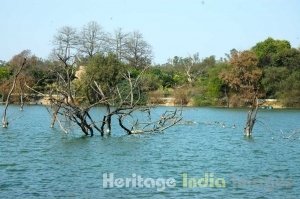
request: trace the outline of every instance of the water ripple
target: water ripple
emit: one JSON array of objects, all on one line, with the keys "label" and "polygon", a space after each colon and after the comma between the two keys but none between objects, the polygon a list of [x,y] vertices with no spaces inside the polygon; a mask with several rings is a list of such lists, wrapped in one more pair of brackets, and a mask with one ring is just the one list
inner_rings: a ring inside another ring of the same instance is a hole
[{"label": "water ripple", "polygon": [[[242,132],[247,110],[239,109],[190,108],[184,109],[184,116],[186,120],[194,121],[193,125],[180,125],[169,129],[164,133],[126,136],[120,129],[116,129],[112,137],[103,137],[96,135],[92,138],[84,136],[80,132],[75,130],[69,135],[60,132],[58,128],[49,129],[49,115],[44,107],[36,106],[26,107],[20,117],[7,129],[0,129],[0,198],[275,198],[297,198],[300,191],[300,158],[300,146],[299,140],[291,142],[280,138],[280,129],[289,129],[293,126],[299,128],[298,122],[300,118],[299,111],[263,111],[258,114],[262,118],[268,118],[269,126],[278,127],[270,132],[263,125],[255,125],[253,139],[244,138]],[[114,173],[116,177],[130,177],[134,174],[154,178],[175,178],[177,183],[176,188],[168,188],[163,191],[158,191],[154,188],[120,188],[103,189],[102,184],[102,174],[107,173]],[[190,188],[184,188],[182,184],[182,173],[186,173],[192,178],[204,178],[206,173],[213,173],[216,178],[223,178],[226,182],[226,188],[202,188],[198,187]],[[18,108],[11,107],[12,113],[17,113]],[[162,112],[164,108],[157,108],[156,111]],[[36,118],[37,122],[30,119]]]}]

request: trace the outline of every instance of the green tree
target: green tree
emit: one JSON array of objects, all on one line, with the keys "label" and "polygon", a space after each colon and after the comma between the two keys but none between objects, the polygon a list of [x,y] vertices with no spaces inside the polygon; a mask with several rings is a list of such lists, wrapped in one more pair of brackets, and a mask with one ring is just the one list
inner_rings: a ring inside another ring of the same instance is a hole
[{"label": "green tree", "polygon": [[89,60],[85,71],[85,75],[83,78],[84,83],[83,90],[85,91],[90,102],[94,102],[96,100],[100,97],[97,93],[93,87],[95,82],[101,85],[104,93],[106,97],[111,97],[115,91],[116,85],[120,83],[122,79],[122,75],[125,70],[125,65],[119,61],[116,55],[112,54],[105,55],[97,54]]},{"label": "green tree", "polygon": [[300,107],[300,71],[294,71],[286,80],[281,83],[280,87],[281,93],[280,91],[279,97],[283,102],[285,106],[290,107]]},{"label": "green tree", "polygon": [[281,85],[284,81],[289,75],[290,74],[289,70],[285,67],[268,67],[263,70],[263,72],[262,85],[264,89],[266,94],[266,98],[277,98],[279,93],[280,93]]},{"label": "green tree", "polygon": [[223,83],[219,76],[220,72],[224,69],[225,65],[221,63],[214,66],[213,66],[208,69],[206,74],[199,77],[197,81],[196,87],[199,93],[194,97],[195,99],[196,104],[201,105],[217,105],[219,104],[219,100],[222,95],[222,89]]},{"label": "green tree", "polygon": [[4,80],[8,79],[10,75],[10,73],[7,67],[3,66],[1,66],[0,69],[0,82],[2,82]]},{"label": "green tree", "polygon": [[[9,79],[11,74],[10,73],[7,67],[5,66],[0,66],[0,95],[1,99],[4,95],[4,94],[8,92],[8,88],[7,83],[6,83],[8,79]],[[2,100],[3,102],[3,99]]]},{"label": "green tree", "polygon": [[291,45],[290,45],[289,41],[285,40],[274,40],[274,39],[270,37],[265,40],[261,42],[258,42],[253,48],[252,46],[252,51],[255,52],[256,55],[258,59],[258,65],[261,67],[269,66],[273,64],[271,63],[274,63],[274,56],[288,49],[291,49]]},{"label": "green tree", "polygon": [[300,69],[300,51],[294,48],[290,48],[292,49],[285,49],[279,52],[273,56],[272,62],[272,66],[279,67],[286,67],[291,70],[298,69]]}]

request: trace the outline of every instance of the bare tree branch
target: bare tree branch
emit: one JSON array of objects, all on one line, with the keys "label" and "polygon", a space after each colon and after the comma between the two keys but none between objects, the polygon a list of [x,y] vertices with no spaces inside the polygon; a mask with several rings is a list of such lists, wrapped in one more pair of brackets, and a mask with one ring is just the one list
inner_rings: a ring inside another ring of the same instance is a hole
[{"label": "bare tree branch", "polygon": [[26,59],[25,57],[21,65],[18,70],[14,76],[13,83],[11,88],[8,94],[6,101],[3,115],[2,120],[2,124],[3,128],[7,128],[9,123],[7,119],[7,111],[9,103],[9,100],[13,91],[14,91],[16,85],[17,79],[19,75],[26,63]]}]

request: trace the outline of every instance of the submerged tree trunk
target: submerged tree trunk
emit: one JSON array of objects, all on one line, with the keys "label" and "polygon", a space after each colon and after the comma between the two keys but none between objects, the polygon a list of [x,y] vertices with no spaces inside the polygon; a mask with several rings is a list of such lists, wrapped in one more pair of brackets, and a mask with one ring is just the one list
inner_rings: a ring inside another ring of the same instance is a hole
[{"label": "submerged tree trunk", "polygon": [[19,82],[20,90],[20,110],[23,111],[24,107],[24,95],[23,86],[21,82]]},{"label": "submerged tree trunk", "polygon": [[132,134],[132,131],[125,127],[122,122],[123,118],[124,115],[119,116],[119,119],[118,119],[120,127],[126,131],[128,135]]},{"label": "submerged tree trunk", "polygon": [[252,108],[248,113],[246,124],[245,129],[244,127],[244,132],[245,136],[250,137],[252,134],[252,130],[256,120],[256,117],[258,109],[258,100],[256,97],[255,100],[253,103]]},{"label": "submerged tree trunk", "polygon": [[[104,136],[105,133],[108,134],[112,133],[111,132],[111,117],[112,117],[111,113],[110,106],[109,104],[106,104],[106,115],[103,116],[101,128],[101,136]],[[105,128],[106,126],[106,130]]]},{"label": "submerged tree trunk", "polygon": [[3,128],[7,128],[9,123],[7,119],[7,111],[9,103],[10,97],[15,88],[18,76],[25,65],[26,63],[26,58],[24,58],[24,60],[22,64],[18,70],[14,77],[12,86],[9,92],[6,100],[5,107],[2,119],[2,124]]},{"label": "submerged tree trunk", "polygon": [[59,111],[60,107],[60,105],[53,105],[53,109],[52,107],[53,110],[51,122],[50,127],[53,128],[57,119],[57,115]]}]

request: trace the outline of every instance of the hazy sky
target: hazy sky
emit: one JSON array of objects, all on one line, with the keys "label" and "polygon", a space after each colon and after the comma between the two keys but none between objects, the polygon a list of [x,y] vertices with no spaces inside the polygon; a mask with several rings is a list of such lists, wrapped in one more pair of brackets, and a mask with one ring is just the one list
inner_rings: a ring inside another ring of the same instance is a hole
[{"label": "hazy sky", "polygon": [[33,54],[43,58],[47,58],[52,48],[51,41],[58,28],[67,25],[79,28],[90,21],[97,21],[106,31],[111,32],[120,26],[125,31],[139,31],[143,34],[146,41],[152,45],[155,63],[165,63],[169,57],[180,56],[187,56],[199,51],[201,57],[212,55],[222,57],[232,49],[243,50],[247,49],[270,36],[276,39],[285,39],[290,41],[293,47],[300,47],[300,0],[294,0],[147,0],[30,0],[0,0],[0,60],[8,60],[14,55],[25,49],[30,49]]}]

